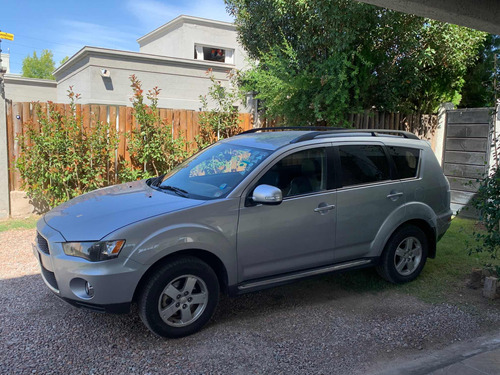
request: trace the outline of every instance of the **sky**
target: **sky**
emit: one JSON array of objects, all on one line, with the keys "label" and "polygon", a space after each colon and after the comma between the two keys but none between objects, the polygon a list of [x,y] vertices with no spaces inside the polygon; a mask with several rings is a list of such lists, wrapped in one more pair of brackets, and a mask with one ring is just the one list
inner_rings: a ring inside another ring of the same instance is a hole
[{"label": "sky", "polygon": [[234,19],[226,12],[224,0],[188,0],[184,1],[166,0],[104,0],[100,1],[90,0],[0,0],[0,30],[14,34],[14,41],[1,40],[2,53],[10,53],[10,73],[20,74],[22,70],[22,59],[36,51],[38,57],[44,48],[53,51],[56,68],[65,56],[70,57],[84,46],[91,46],[134,51],[139,51],[137,39],[182,14],[230,22]]}]

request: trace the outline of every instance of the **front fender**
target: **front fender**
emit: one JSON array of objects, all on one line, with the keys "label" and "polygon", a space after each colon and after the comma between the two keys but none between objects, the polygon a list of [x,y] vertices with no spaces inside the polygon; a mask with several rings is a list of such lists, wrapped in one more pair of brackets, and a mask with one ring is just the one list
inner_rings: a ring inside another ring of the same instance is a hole
[{"label": "front fender", "polygon": [[225,263],[235,256],[233,246],[226,236],[216,229],[206,226],[186,223],[169,226],[153,233],[136,245],[134,251],[128,256],[141,264],[150,265],[155,263],[160,259],[166,256],[179,251],[196,249],[200,250],[204,250],[214,254]]},{"label": "front fender", "polygon": [[405,223],[414,220],[424,220],[434,231],[436,234],[437,222],[437,217],[433,210],[427,205],[421,202],[411,202],[399,207],[388,216],[381,226],[370,247],[369,257],[378,257],[381,255],[384,248],[389,239],[396,229]]},{"label": "front fender", "polygon": [[201,250],[206,251],[218,257],[226,269],[229,283],[235,283],[237,268],[236,243],[236,236],[238,217],[238,199],[226,199],[224,200],[211,202],[184,210],[151,218],[118,230],[111,235],[112,239],[124,238],[127,242],[122,252],[124,257],[144,265],[144,272],[161,259],[167,256],[183,250]]}]

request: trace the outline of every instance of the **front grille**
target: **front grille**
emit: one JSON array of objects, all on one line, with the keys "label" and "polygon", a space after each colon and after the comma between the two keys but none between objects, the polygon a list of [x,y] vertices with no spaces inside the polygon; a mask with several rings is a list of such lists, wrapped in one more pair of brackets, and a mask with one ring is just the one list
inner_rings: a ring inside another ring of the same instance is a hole
[{"label": "front grille", "polygon": [[41,269],[42,275],[46,282],[53,288],[57,291],[58,291],[58,285],[54,273],[48,270],[41,264]]},{"label": "front grille", "polygon": [[36,241],[39,249],[46,254],[50,254],[48,243],[46,239],[44,238],[37,232]]}]

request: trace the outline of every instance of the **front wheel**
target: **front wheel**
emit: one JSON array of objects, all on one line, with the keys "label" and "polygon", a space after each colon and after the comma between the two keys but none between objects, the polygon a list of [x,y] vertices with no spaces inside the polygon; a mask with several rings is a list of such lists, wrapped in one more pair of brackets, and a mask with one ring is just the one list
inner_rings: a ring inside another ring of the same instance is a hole
[{"label": "front wheel", "polygon": [[408,225],[400,229],[392,235],[383,252],[377,270],[382,277],[390,282],[399,284],[414,280],[421,272],[426,262],[428,251],[428,241],[424,232],[418,227],[412,225]]},{"label": "front wheel", "polygon": [[219,284],[216,274],[206,263],[195,257],[182,257],[166,264],[154,273],[146,282],[139,297],[139,314],[143,322],[151,331],[160,336],[170,338],[176,338],[186,336],[199,331],[211,318],[217,305],[219,297]]}]

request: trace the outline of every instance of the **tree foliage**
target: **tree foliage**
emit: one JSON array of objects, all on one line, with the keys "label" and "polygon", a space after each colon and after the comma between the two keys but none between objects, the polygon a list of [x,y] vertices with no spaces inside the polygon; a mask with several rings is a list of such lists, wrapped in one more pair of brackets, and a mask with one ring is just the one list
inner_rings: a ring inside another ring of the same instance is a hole
[{"label": "tree foliage", "polygon": [[67,113],[57,110],[56,106],[49,102],[48,110],[39,103],[35,103],[35,109],[37,116],[37,121],[31,121],[27,123],[25,132],[18,137],[21,152],[16,164],[23,181],[22,187],[39,211],[43,212],[81,194],[113,183],[114,178],[108,173],[118,142],[118,138],[115,130],[107,123],[96,122],[95,126],[85,130],[82,118],[76,114],[75,100],[79,97],[70,87],[68,94],[70,101],[70,109]]},{"label": "tree foliage", "polygon": [[146,105],[142,86],[142,82],[134,75],[130,75],[131,87],[134,94],[132,99],[133,113],[136,123],[138,126],[126,135],[128,142],[128,149],[131,159],[130,163],[126,161],[122,161],[122,167],[120,171],[120,179],[124,181],[142,179],[160,175],[168,172],[185,159],[188,155],[185,139],[181,136],[174,137],[171,124],[166,124],[161,120],[157,106],[160,89],[155,87],[146,93],[146,98],[150,101],[150,105]]},{"label": "tree foliage", "polygon": [[60,62],[59,65],[63,65],[65,62],[69,60],[69,56],[65,56]]},{"label": "tree foliage", "polygon": [[236,81],[237,77],[234,71],[228,72],[227,76],[229,83],[229,87],[225,87],[220,80],[216,79],[211,69],[206,72],[212,82],[206,95],[200,96],[200,100],[202,105],[202,111],[199,118],[200,129],[200,133],[195,139],[199,150],[219,140],[230,137],[241,132],[238,108],[234,104],[242,99],[239,92]]},{"label": "tree foliage", "polygon": [[[500,54],[500,35],[494,35],[488,34],[480,52],[479,57],[475,64],[469,67],[465,78],[465,82],[462,93],[462,100],[459,107],[469,108],[486,107],[493,107],[495,99],[494,76],[500,77],[500,59],[495,66],[494,56]],[[498,85],[498,77],[497,82]]]},{"label": "tree foliage", "polygon": [[28,56],[23,60],[22,67],[22,76],[25,77],[32,78],[49,79],[53,80],[56,78],[51,74],[55,69],[55,64],[53,58],[53,54],[50,50],[44,49],[38,58],[36,51],[33,52],[33,56]]},{"label": "tree foliage", "polygon": [[469,251],[469,255],[473,253],[488,253],[491,261],[485,264],[486,268],[495,272],[498,277],[500,277],[500,259],[499,255],[500,249],[500,138],[495,132],[495,128],[493,125],[491,131],[493,153],[493,157],[490,161],[491,167],[491,171],[482,180],[479,188],[472,202],[472,206],[479,212],[479,222],[484,225],[485,231],[477,230],[473,231],[473,237],[475,241],[475,246],[468,245]]},{"label": "tree foliage", "polygon": [[384,111],[414,111],[433,112],[442,101],[453,101],[458,103],[467,67],[473,63],[478,50],[485,37],[484,33],[469,29],[401,13],[350,0],[226,0],[228,11],[235,16],[240,40],[249,52],[250,56],[258,61],[242,79],[243,87],[248,90],[255,90],[271,116],[282,115],[288,123],[304,124],[317,121],[336,125],[343,120],[346,113],[374,107]]}]

